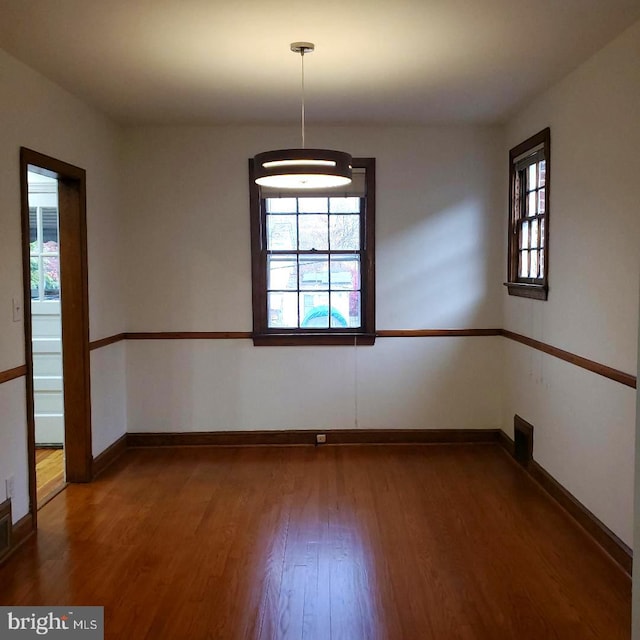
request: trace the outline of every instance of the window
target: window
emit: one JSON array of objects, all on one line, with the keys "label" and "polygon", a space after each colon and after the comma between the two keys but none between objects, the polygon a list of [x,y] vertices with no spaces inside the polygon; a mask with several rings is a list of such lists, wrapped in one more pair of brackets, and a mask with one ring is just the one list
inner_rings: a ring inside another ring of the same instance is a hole
[{"label": "window", "polygon": [[373,344],[375,337],[374,225],[375,217],[375,158],[353,158],[353,182],[344,189],[286,192],[260,187],[254,183],[252,159],[249,165],[251,212],[254,345]]},{"label": "window", "polygon": [[58,228],[58,212],[56,207],[39,207],[29,207],[30,249],[30,270],[31,296],[32,300],[60,300],[60,263],[58,239],[59,235]]},{"label": "window", "polygon": [[506,284],[510,295],[546,300],[548,295],[549,200],[550,174],[550,129],[547,128],[510,150],[510,209],[509,216],[508,279]]}]

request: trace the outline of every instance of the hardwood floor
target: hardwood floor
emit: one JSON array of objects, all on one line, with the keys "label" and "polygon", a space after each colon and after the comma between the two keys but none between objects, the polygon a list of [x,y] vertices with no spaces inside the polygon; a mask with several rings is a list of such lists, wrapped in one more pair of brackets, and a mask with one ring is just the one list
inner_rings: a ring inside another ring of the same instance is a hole
[{"label": "hardwood floor", "polygon": [[64,449],[42,448],[36,448],[36,469],[37,491],[37,503],[39,508],[45,504],[49,499],[63,488],[65,483],[64,476]]},{"label": "hardwood floor", "polygon": [[106,639],[225,639],[408,640],[503,639],[559,640],[620,639],[630,637],[631,581],[577,525],[497,445],[453,446],[375,446],[130,449],[92,485],[71,485],[39,512],[39,533],[0,570],[0,605],[105,605]]}]

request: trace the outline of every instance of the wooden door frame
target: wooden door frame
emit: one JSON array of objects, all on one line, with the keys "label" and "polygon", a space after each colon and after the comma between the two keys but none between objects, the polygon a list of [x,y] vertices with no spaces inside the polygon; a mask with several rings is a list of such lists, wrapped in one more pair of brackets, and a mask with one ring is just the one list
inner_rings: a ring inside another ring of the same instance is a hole
[{"label": "wooden door frame", "polygon": [[86,213],[86,173],[83,169],[23,147],[20,151],[20,168],[23,268],[25,355],[27,373],[26,378],[30,511],[35,525],[37,517],[33,367],[30,273],[28,170],[58,179],[58,206],[60,262],[64,409],[66,476],[68,482],[90,482],[92,478],[92,460],[88,284]]}]

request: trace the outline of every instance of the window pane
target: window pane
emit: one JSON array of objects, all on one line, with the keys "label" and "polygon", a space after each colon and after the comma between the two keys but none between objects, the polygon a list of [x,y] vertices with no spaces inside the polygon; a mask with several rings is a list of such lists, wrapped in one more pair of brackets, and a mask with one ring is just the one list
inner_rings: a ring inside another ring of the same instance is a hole
[{"label": "window pane", "polygon": [[520,244],[520,249],[527,249],[529,246],[529,222],[524,222],[521,227]]},{"label": "window pane", "polygon": [[[33,243],[37,241],[37,213],[35,207],[29,207],[29,222],[30,238],[29,242]],[[36,252],[38,247],[31,247],[31,252]]]},{"label": "window pane", "polygon": [[266,211],[273,214],[280,213],[296,213],[296,198],[266,198]]},{"label": "window pane", "polygon": [[283,293],[268,293],[268,328],[294,328],[298,326],[298,294],[295,292],[287,292]]},{"label": "window pane", "polygon": [[533,216],[537,214],[536,205],[536,191],[529,193],[527,197],[527,216]]},{"label": "window pane", "polygon": [[328,292],[313,292],[311,293],[300,293],[300,312],[301,322],[300,326],[303,328],[329,328],[329,296]]},{"label": "window pane", "polygon": [[[58,213],[57,208],[47,207],[42,209],[43,242],[46,246],[50,243],[54,243],[57,251],[58,241]],[[54,250],[45,248],[44,250]]]},{"label": "window pane", "polygon": [[339,258],[335,256],[331,259],[330,266],[330,274],[331,290],[341,289],[356,290],[360,288],[360,265],[359,256],[355,255],[351,256],[340,256]]},{"label": "window pane", "polygon": [[296,220],[297,216],[293,215],[267,215],[267,250],[297,250],[297,231]]},{"label": "window pane", "polygon": [[330,229],[330,245],[332,250],[358,250],[360,247],[360,219],[358,215],[331,215],[329,219]]},{"label": "window pane", "polygon": [[332,292],[331,297],[331,326],[338,328],[342,327],[357,328],[361,327],[360,292],[356,291],[342,291],[340,292]]},{"label": "window pane", "polygon": [[540,223],[540,247],[544,247],[545,237],[545,220],[541,218]]},{"label": "window pane", "polygon": [[540,250],[539,263],[540,261],[540,277],[544,279],[544,262],[545,262],[544,258],[544,254],[545,254],[544,250]]},{"label": "window pane", "polygon": [[538,163],[539,171],[539,186],[544,186],[546,183],[546,162],[547,161],[543,160]]},{"label": "window pane", "polygon": [[45,298],[50,299],[58,299],[60,296],[59,257],[46,257],[42,260],[44,276],[44,288]]},{"label": "window pane", "polygon": [[298,198],[298,209],[299,213],[328,213],[328,198],[324,197],[311,197],[309,198]]},{"label": "window pane", "polygon": [[543,188],[538,191],[538,212],[540,213],[544,213],[545,211],[545,189]]},{"label": "window pane", "polygon": [[267,256],[267,275],[268,278],[267,287],[270,290],[297,290],[297,258],[295,255],[283,256],[278,256]]},{"label": "window pane", "polygon": [[298,217],[299,231],[299,250],[324,250],[328,249],[328,215],[302,215]]},{"label": "window pane", "polygon": [[39,299],[40,295],[40,272],[39,265],[40,259],[36,257],[30,257],[30,279],[31,299]]},{"label": "window pane", "polygon": [[531,247],[536,248],[540,246],[539,243],[538,229],[539,225],[538,223],[538,219],[531,220]]},{"label": "window pane", "polygon": [[538,251],[530,251],[530,266],[529,277],[534,278],[538,278]]},{"label": "window pane", "polygon": [[537,185],[537,165],[538,164],[534,163],[528,166],[528,182],[527,184],[528,190],[536,189]]},{"label": "window pane", "polygon": [[328,255],[319,255],[321,256],[299,255],[299,288],[303,290],[318,289],[329,290]]},{"label": "window pane", "polygon": [[528,277],[528,251],[520,251],[520,264],[519,275],[524,278]]},{"label": "window pane", "polygon": [[330,213],[360,213],[360,198],[356,197],[333,197],[329,199],[330,205]]}]

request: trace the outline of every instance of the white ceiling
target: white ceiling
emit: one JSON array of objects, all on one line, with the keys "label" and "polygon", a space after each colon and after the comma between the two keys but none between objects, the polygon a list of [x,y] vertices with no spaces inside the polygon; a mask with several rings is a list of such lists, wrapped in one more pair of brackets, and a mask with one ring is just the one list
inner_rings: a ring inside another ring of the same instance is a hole
[{"label": "white ceiling", "polygon": [[300,39],[315,42],[316,52],[305,57],[308,123],[362,123],[494,122],[503,120],[526,99],[561,78],[640,17],[640,0],[248,0],[0,0],[0,47],[122,123],[224,123],[295,122],[299,118],[300,57],[289,51],[289,43]]}]

